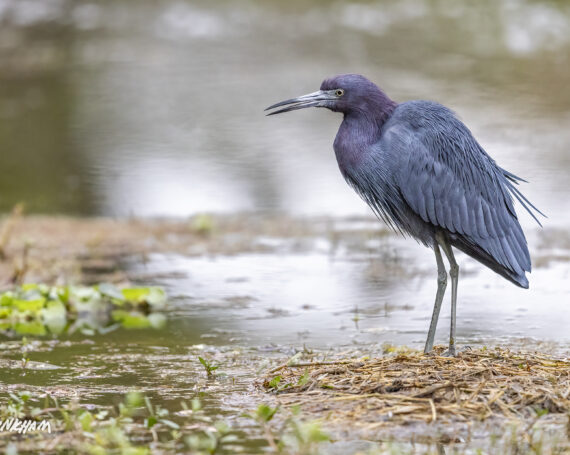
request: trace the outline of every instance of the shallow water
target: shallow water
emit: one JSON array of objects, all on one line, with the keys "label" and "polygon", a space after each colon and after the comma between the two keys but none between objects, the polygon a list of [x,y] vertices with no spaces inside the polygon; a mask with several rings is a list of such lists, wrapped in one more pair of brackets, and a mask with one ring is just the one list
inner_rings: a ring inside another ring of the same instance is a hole
[{"label": "shallow water", "polygon": [[[342,241],[336,243],[326,238],[318,238],[304,248],[287,246],[288,239],[267,239],[277,251],[270,254],[215,255],[211,257],[187,257],[180,255],[150,255],[144,264],[133,262],[128,268],[131,277],[159,275],[157,282],[177,297],[174,304],[177,320],[171,328],[179,339],[190,335],[204,338],[208,344],[243,344],[254,347],[269,344],[306,344],[320,349],[388,343],[422,347],[431,315],[436,287],[434,257],[429,250],[398,236],[372,236],[357,247]],[[457,255],[461,271],[458,312],[458,343],[482,345],[488,344],[546,341],[569,345],[570,337],[567,303],[568,260],[555,260],[533,270],[530,290],[519,289],[464,255]],[[449,291],[443,307],[436,342],[445,343],[449,335]],[[201,322],[189,330],[182,322],[186,319]],[[352,223],[343,223],[345,229]]]}]

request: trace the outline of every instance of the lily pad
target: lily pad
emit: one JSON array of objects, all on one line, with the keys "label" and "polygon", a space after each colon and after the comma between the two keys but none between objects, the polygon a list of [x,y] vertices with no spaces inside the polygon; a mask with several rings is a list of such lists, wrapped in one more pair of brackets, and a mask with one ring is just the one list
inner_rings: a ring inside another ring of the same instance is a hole
[{"label": "lily pad", "polygon": [[29,311],[35,313],[39,312],[43,307],[45,303],[45,299],[43,298],[33,300],[19,300],[14,299],[12,302],[12,306],[16,308],[19,311]]}]

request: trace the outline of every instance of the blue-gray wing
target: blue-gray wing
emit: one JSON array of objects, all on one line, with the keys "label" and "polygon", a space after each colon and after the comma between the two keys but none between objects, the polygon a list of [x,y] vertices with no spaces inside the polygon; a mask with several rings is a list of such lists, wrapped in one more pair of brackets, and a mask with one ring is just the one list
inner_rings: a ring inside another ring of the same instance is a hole
[{"label": "blue-gray wing", "polygon": [[387,131],[392,156],[398,156],[399,169],[396,174],[396,185],[410,208],[426,222],[447,231],[453,245],[474,257],[520,286],[529,287],[524,272],[532,269],[526,240],[517,218],[513,202],[513,195],[533,215],[529,207],[535,208],[514,186],[520,179],[499,167],[485,152],[462,123],[448,111],[451,122],[444,128],[414,128],[400,125]]}]

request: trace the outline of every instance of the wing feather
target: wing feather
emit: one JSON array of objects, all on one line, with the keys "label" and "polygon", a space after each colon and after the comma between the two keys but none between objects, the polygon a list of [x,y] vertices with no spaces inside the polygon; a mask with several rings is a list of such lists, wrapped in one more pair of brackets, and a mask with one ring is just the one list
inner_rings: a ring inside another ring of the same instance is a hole
[{"label": "wing feather", "polygon": [[528,284],[523,274],[531,269],[530,258],[525,237],[518,221],[513,203],[513,196],[536,219],[531,209],[538,211],[513,185],[523,180],[499,167],[478,144],[469,131],[451,112],[440,106],[444,110],[436,113],[444,117],[449,127],[450,120],[453,127],[440,131],[430,126],[429,115],[424,116],[422,124],[413,124],[408,128],[399,127],[388,133],[402,136],[389,142],[399,148],[393,155],[401,158],[396,183],[405,201],[422,220],[437,227],[445,229],[467,250],[480,253],[480,258],[473,256],[485,263],[495,261],[497,267],[503,268],[521,285]]}]

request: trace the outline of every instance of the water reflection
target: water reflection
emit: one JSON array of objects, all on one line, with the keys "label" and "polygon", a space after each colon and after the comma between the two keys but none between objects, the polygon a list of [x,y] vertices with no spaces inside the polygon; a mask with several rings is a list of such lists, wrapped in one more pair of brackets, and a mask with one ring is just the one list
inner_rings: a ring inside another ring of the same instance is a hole
[{"label": "water reflection", "polygon": [[549,224],[566,224],[570,210],[566,184],[570,162],[567,148],[570,141],[570,83],[567,69],[570,52],[570,6],[563,2],[453,2],[414,0],[399,2],[254,2],[119,1],[96,4],[84,2],[0,0],[0,67],[0,209],[5,211],[18,201],[26,202],[30,211],[118,215],[186,215],[200,211],[280,210],[300,214],[362,214],[368,211],[341,179],[330,147],[340,119],[330,112],[302,112],[276,120],[263,117],[262,108],[276,100],[313,90],[324,76],[351,70],[369,75],[397,99],[434,98],[456,109],[499,163],[533,182],[524,192],[551,216]]}]

